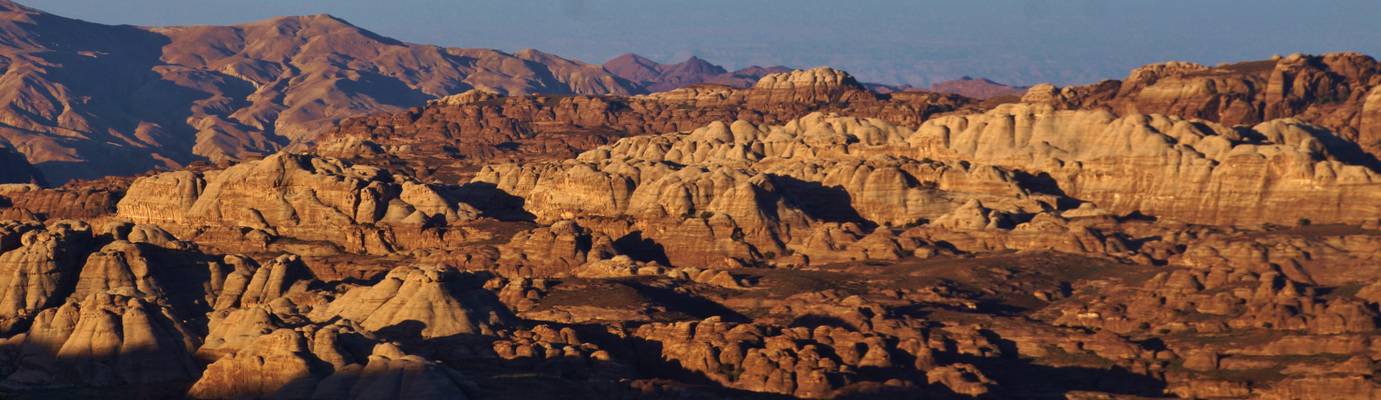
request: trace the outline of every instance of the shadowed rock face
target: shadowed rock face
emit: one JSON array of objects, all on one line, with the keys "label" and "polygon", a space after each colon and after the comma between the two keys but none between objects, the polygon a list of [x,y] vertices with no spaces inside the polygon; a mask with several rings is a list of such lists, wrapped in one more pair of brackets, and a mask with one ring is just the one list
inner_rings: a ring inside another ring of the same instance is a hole
[{"label": "shadowed rock face", "polygon": [[20,183],[23,184],[43,184],[44,182],[39,172],[30,165],[23,155],[3,144],[0,144],[0,172],[0,184]]},{"label": "shadowed rock face", "polygon": [[6,1],[0,7],[5,17],[0,29],[8,39],[0,48],[6,71],[0,80],[5,128],[0,130],[0,137],[28,157],[54,184],[73,179],[138,173],[156,167],[175,168],[196,160],[228,161],[269,154],[290,142],[311,137],[341,117],[367,112],[393,110],[419,105],[428,99],[478,87],[502,93],[629,94],[637,89],[599,67],[531,50],[510,54],[494,50],[446,48],[409,44],[380,36],[330,16],[283,17],[241,25],[149,28],[102,25],[59,17]]},{"label": "shadowed rock face", "polygon": [[46,310],[35,317],[25,342],[21,345],[21,363],[38,367],[20,371],[7,377],[1,385],[11,388],[40,387],[65,384],[74,385],[107,386],[153,384],[185,381],[198,375],[198,368],[190,356],[197,340],[171,314],[169,309],[146,303],[140,299],[102,293],[94,293],[79,300],[74,297],[61,306]]}]

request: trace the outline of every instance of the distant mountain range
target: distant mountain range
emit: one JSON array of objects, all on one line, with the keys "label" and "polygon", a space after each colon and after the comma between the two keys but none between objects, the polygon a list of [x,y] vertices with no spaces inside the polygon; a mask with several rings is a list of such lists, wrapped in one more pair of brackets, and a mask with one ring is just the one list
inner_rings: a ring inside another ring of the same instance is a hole
[{"label": "distant mountain range", "polygon": [[724,68],[694,56],[680,63],[672,64],[661,64],[638,55],[629,53],[612,59],[602,65],[606,70],[639,86],[644,90],[653,92],[669,90],[692,84],[719,84],[736,87],[748,87],[767,74],[792,71],[792,68],[781,66],[762,67],[754,66],[730,72]]},{"label": "distant mountain range", "polygon": [[[633,83],[643,90],[653,92],[666,91],[693,84],[717,84],[742,88],[750,87],[759,79],[768,74],[792,71],[793,67],[773,66],[768,67],[754,66],[729,72],[723,67],[694,56],[682,62],[673,64],[661,64],[639,55],[630,53],[616,57],[603,64],[606,70]],[[965,76],[960,79],[938,82],[924,88],[907,85],[890,85],[874,83],[865,83],[866,87],[880,93],[891,93],[907,91],[927,91],[956,94],[977,99],[985,99],[1004,96],[1020,96],[1027,88],[1001,84],[988,79]]]},{"label": "distant mountain range", "polygon": [[927,87],[921,88],[909,85],[889,85],[870,83],[865,85],[871,90],[881,93],[891,93],[907,91],[926,91],[955,94],[980,100],[994,98],[1019,96],[1026,91],[1027,87],[1011,86],[999,83],[983,78],[975,78],[966,76],[959,79],[934,83]]}]

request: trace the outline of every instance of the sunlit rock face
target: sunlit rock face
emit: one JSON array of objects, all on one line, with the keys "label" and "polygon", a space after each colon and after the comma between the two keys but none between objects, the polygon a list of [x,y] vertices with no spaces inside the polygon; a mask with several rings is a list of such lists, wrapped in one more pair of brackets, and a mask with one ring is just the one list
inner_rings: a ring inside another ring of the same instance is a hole
[{"label": "sunlit rock face", "polygon": [[830,222],[896,227],[918,224],[940,217],[970,200],[981,199],[1005,210],[1031,212],[1054,206],[1059,197],[1031,192],[1011,170],[988,166],[913,158],[907,139],[913,132],[881,121],[814,114],[781,126],[756,126],[743,120],[732,124],[714,123],[687,133],[627,138],[563,162],[489,165],[474,180],[524,199],[523,208],[541,223],[579,217],[626,218],[633,220],[649,239],[671,243],[666,252],[671,263],[702,266],[720,263],[722,256],[749,259],[768,253],[784,255],[808,242],[814,225]]},{"label": "sunlit rock face", "polygon": [[1245,62],[1211,67],[1193,63],[1175,62],[1149,65],[1134,69],[1123,81],[1108,81],[1092,85],[1057,88],[1047,85],[1034,86],[1022,99],[1026,101],[1051,104],[1064,109],[1084,109],[1106,107],[1121,115],[1144,114],[1160,114],[1218,122],[1226,126],[1253,125],[1276,119],[1295,118],[1324,127],[1359,146],[1360,150],[1374,157],[1381,156],[1381,142],[1376,129],[1377,94],[1376,87],[1381,84],[1381,65],[1371,56],[1343,51],[1316,56],[1295,54],[1270,60]]},{"label": "sunlit rock face", "polygon": [[1337,199],[1370,199],[1378,195],[1376,171],[1349,158],[1348,149],[1330,145],[1345,143],[1326,129],[1291,119],[1270,121],[1250,128],[1231,129],[1214,123],[1154,115],[1117,116],[1104,111],[1056,111],[1040,105],[1005,105],[980,115],[942,117],[925,124],[908,140],[923,152],[939,157],[969,160],[1051,175],[1065,194],[1120,212],[1134,211],[1193,223],[1241,225],[1308,219],[1320,221],[1359,223],[1381,212],[1365,202],[1341,202]]},{"label": "sunlit rock face", "polygon": [[135,180],[117,207],[119,217],[142,223],[159,224],[187,236],[199,230],[233,228],[238,230],[226,232],[228,248],[264,247],[276,237],[285,236],[298,239],[330,242],[351,252],[383,254],[414,244],[398,241],[397,237],[422,239],[426,227],[443,227],[477,218],[479,213],[473,207],[448,198],[429,186],[373,167],[355,166],[335,159],[303,154],[282,153],[260,160],[243,163],[227,169],[197,173],[182,171],[160,174]]}]

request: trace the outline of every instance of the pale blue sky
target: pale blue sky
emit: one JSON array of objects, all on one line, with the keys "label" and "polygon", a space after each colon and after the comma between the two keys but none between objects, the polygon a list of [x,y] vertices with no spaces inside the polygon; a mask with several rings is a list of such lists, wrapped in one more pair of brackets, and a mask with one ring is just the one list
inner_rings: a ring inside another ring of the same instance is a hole
[{"label": "pale blue sky", "polygon": [[1277,53],[1353,50],[1375,55],[1381,52],[1381,0],[864,0],[842,1],[804,0],[472,0],[20,0],[24,4],[61,15],[97,22],[148,25],[225,24],[285,15],[329,13],[377,33],[409,42],[509,50],[535,48],[597,64],[624,52],[636,52],[660,61],[678,61],[692,54],[734,68],[752,65],[837,66],[869,81],[922,84],[969,74],[1017,84],[1086,82],[1123,76],[1133,66],[1172,59],[1214,63],[1234,60],[1263,59]]}]

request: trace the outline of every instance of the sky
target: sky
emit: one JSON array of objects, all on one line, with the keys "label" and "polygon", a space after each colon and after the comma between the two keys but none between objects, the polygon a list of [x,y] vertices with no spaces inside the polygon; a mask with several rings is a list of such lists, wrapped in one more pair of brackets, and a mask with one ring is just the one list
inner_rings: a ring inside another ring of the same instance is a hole
[{"label": "sky", "polygon": [[1044,82],[1067,84],[1122,78],[1135,66],[1171,60],[1193,61],[1211,65],[1224,62],[1265,59],[1275,54],[1358,51],[1376,56],[1381,53],[1381,0],[789,0],[152,0],[18,0],[24,4],[63,16],[110,24],[155,25],[233,24],[283,15],[330,14],[382,35],[405,41],[446,46],[494,48],[509,51],[531,48],[597,64],[631,51],[661,62],[677,62],[694,55],[733,69],[752,65],[829,66],[845,69],[863,81],[924,86],[935,81],[975,75],[1018,86]]}]

